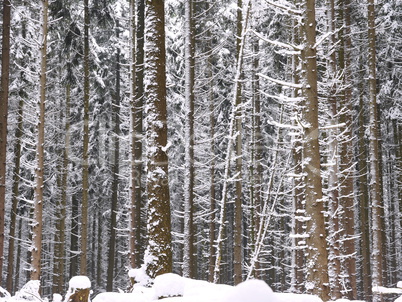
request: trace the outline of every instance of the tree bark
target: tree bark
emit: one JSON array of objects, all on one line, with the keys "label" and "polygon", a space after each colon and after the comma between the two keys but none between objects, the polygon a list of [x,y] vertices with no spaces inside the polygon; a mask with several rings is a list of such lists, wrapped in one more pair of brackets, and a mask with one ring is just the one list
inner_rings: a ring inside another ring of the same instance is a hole
[{"label": "tree bark", "polygon": [[[2,272],[3,266],[4,243],[5,237],[4,230],[5,220],[6,170],[7,139],[8,100],[9,88],[10,53],[10,33],[11,11],[11,5],[10,0],[3,0],[3,13],[2,36],[1,74],[0,107],[0,272]],[[2,281],[2,274],[0,274],[0,284]]]},{"label": "tree bark", "polygon": [[[113,140],[114,156],[113,169],[112,167],[113,175],[111,209],[111,217],[109,235],[108,267],[107,270],[107,283],[106,290],[110,292],[113,291],[114,272],[115,264],[116,239],[117,217],[118,200],[119,178],[120,143],[120,97],[121,99],[120,90],[120,83],[121,79],[120,72],[120,48],[117,46],[116,55],[116,90],[114,98],[113,110],[112,115],[114,127]],[[120,26],[118,19],[116,22],[116,36],[119,40]]]},{"label": "tree bark", "polygon": [[172,256],[171,233],[170,202],[168,176],[167,135],[166,79],[165,36],[164,24],[165,26],[164,5],[164,0],[146,0],[146,21],[147,26],[146,33],[146,59],[145,66],[146,86],[145,93],[147,102],[146,107],[146,123],[148,167],[147,183],[148,203],[148,236],[149,240],[145,257],[146,270],[149,276],[153,278],[161,274],[167,273],[172,271]]},{"label": "tree bark", "polygon": [[36,184],[34,192],[34,215],[33,219],[34,223],[32,231],[32,236],[33,246],[31,258],[31,280],[40,280],[41,272],[42,237],[43,221],[42,216],[43,210],[44,169],[44,155],[45,133],[45,112],[46,90],[47,54],[47,42],[48,20],[48,0],[42,0],[42,18],[41,22],[42,26],[41,38],[42,42],[40,46],[40,67],[39,92],[40,96],[38,112],[39,114],[37,128],[37,152],[36,156],[37,164],[35,171]]},{"label": "tree bark", "polygon": [[196,264],[195,249],[194,245],[195,239],[194,212],[194,181],[195,177],[194,172],[194,123],[194,105],[195,57],[195,38],[193,14],[194,10],[194,5],[192,0],[186,0],[185,3],[185,100],[186,104],[185,109],[185,137],[187,141],[185,148],[185,167],[184,190],[184,243],[183,266],[183,273],[184,277],[195,278],[196,274]]},{"label": "tree bark", "polygon": [[90,22],[89,9],[89,0],[84,0],[84,56],[83,60],[84,76],[84,88],[83,111],[83,144],[82,167],[82,193],[81,216],[81,231],[80,242],[81,246],[80,251],[80,275],[87,275],[87,261],[88,227],[88,195],[89,185],[88,181],[89,175],[89,102],[90,95],[89,78],[89,26]]},{"label": "tree bark", "polygon": [[301,51],[303,80],[303,85],[302,94],[304,98],[302,123],[304,132],[303,139],[303,166],[305,189],[305,195],[306,217],[310,219],[307,221],[306,230],[308,237],[306,241],[307,245],[307,257],[306,262],[307,272],[306,291],[315,294],[325,301],[329,299],[328,258],[324,212],[319,146],[318,141],[319,134],[318,113],[317,78],[316,39],[315,0],[305,0],[302,30],[302,43],[304,46]]},{"label": "tree bark", "polygon": [[[242,247],[242,235],[243,231],[242,220],[242,214],[243,210],[242,205],[242,110],[240,109],[242,102],[242,95],[241,76],[240,74],[236,77],[237,83],[236,87],[237,89],[235,99],[235,105],[236,109],[235,114],[235,154],[236,162],[235,193],[234,224],[234,236],[233,241],[234,245],[233,249],[234,257],[233,261],[234,271],[234,284],[236,285],[242,282],[242,258],[243,254]],[[242,37],[243,33],[243,12],[242,14],[243,6],[242,0],[237,0],[237,21],[236,58],[237,62],[241,62],[239,58],[242,54],[241,43],[245,43],[245,37]],[[242,72],[242,68],[236,72]]]},{"label": "tree bark", "polygon": [[[381,174],[380,170],[379,145],[380,134],[378,126],[377,90],[376,81],[376,50],[375,11],[374,0],[368,0],[367,10],[368,14],[368,51],[369,93],[369,130],[370,134],[369,147],[370,185],[370,194],[372,213],[372,244],[371,257],[372,261],[371,265],[372,269],[372,286],[383,286],[382,276],[383,272],[383,259],[382,257],[385,252],[383,249],[383,237],[382,231],[383,221],[382,211],[383,203],[381,185]],[[374,294],[374,301],[379,301],[383,299],[380,294]]]},{"label": "tree bark", "polygon": [[340,183],[342,184],[340,188],[340,201],[342,205],[343,213],[341,224],[344,230],[343,249],[344,257],[344,267],[346,271],[347,279],[347,297],[352,300],[357,300],[356,259],[355,252],[355,220],[354,197],[354,163],[352,123],[353,119],[352,112],[352,99],[351,46],[351,23],[350,0],[342,0],[339,4],[339,12],[340,20],[343,24],[343,28],[340,31],[340,40],[339,61],[340,69],[343,70],[343,91],[339,111],[341,112],[339,122],[345,126],[341,126],[341,133],[343,133],[343,138],[339,145],[340,163]]}]

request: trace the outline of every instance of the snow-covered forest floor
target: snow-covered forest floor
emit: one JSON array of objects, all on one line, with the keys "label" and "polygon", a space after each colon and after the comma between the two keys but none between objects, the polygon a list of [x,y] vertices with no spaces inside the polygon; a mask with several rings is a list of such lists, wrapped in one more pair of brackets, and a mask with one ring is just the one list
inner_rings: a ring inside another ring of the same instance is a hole
[{"label": "snow-covered forest floor", "polygon": [[[236,286],[208,283],[210,282],[185,278],[175,274],[171,273],[156,277],[151,287],[148,278],[139,278],[139,282],[134,285],[132,292],[127,293],[122,291],[118,292],[105,292],[89,297],[89,301],[96,302],[145,302],[163,299],[166,302],[274,302],[323,302],[318,296],[306,294],[282,293],[273,292],[271,288],[264,281],[252,279],[245,281]],[[12,297],[4,290],[0,286],[1,302],[22,301],[50,301],[46,298],[42,298],[38,296],[39,286],[39,281],[30,281]],[[56,302],[68,302],[71,295],[77,289],[83,289],[90,288],[91,284],[89,279],[84,276],[76,276],[71,279],[69,283],[69,288],[64,298],[59,294],[54,294],[51,301]],[[382,287],[376,289],[377,291],[385,294],[401,294],[401,296],[394,301],[397,302],[402,302],[402,282],[398,282],[398,288],[387,289]],[[346,299],[340,299],[335,302],[346,302],[351,301]]]}]

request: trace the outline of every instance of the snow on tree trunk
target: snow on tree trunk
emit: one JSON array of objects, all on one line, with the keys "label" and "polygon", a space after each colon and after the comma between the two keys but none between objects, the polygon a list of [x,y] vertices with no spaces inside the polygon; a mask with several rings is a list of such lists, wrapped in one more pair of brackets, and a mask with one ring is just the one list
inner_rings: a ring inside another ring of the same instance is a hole
[{"label": "snow on tree trunk", "polygon": [[191,278],[195,277],[196,265],[194,251],[194,239],[195,235],[194,224],[194,139],[194,92],[195,70],[195,42],[194,37],[193,4],[192,0],[187,0],[185,3],[185,86],[185,120],[185,136],[186,140],[185,151],[185,166],[184,189],[184,242],[183,265],[183,276]]},{"label": "snow on tree trunk", "polygon": [[303,110],[303,114],[301,123],[303,127],[303,168],[305,188],[305,195],[306,217],[308,220],[306,224],[306,232],[309,236],[306,240],[307,245],[306,258],[306,282],[305,287],[308,292],[318,295],[324,300],[329,300],[328,259],[325,224],[320,161],[320,154],[318,140],[319,136],[318,113],[317,69],[316,48],[316,33],[315,4],[315,0],[306,0],[304,6],[304,12],[302,26],[302,43],[304,46],[301,51],[302,67],[302,82],[303,84],[302,95],[304,99]]},{"label": "snow on tree trunk", "polygon": [[146,116],[145,121],[147,145],[147,182],[148,204],[148,219],[147,224],[148,240],[148,244],[145,256],[145,261],[147,274],[152,278],[158,275],[172,271],[171,221],[170,212],[170,203],[168,177],[167,135],[166,85],[165,62],[164,0],[147,0],[146,5],[146,45],[145,51],[146,55],[145,66],[145,94],[146,98],[145,113]]},{"label": "snow on tree trunk", "polygon": [[[371,253],[372,281],[372,286],[383,286],[382,276],[383,270],[383,261],[382,257],[385,252],[383,248],[382,225],[382,215],[383,199],[381,187],[380,163],[379,152],[379,143],[380,135],[378,125],[377,95],[376,74],[376,50],[375,11],[374,0],[369,0],[368,3],[368,61],[369,83],[369,155],[370,195],[372,212],[372,249]],[[381,294],[374,294],[374,301],[382,301]]]},{"label": "snow on tree trunk", "polygon": [[43,209],[44,169],[44,159],[45,129],[45,113],[46,91],[47,54],[47,42],[48,20],[48,0],[42,0],[42,18],[41,22],[42,26],[40,50],[40,62],[39,95],[40,95],[38,113],[37,136],[37,165],[35,171],[36,183],[34,197],[34,211],[32,237],[33,247],[32,245],[31,280],[40,280],[41,272],[42,231],[43,227],[42,215]]},{"label": "snow on tree trunk", "polygon": [[[0,108],[0,272],[2,272],[3,265],[4,243],[5,208],[6,178],[6,161],[7,139],[8,100],[9,88],[10,51],[10,31],[11,9],[11,5],[10,0],[3,0],[3,20],[2,41],[1,74]],[[0,284],[2,281],[2,274],[0,274]]]},{"label": "snow on tree trunk", "polygon": [[88,181],[89,177],[89,102],[90,95],[89,94],[90,89],[89,84],[89,24],[90,20],[89,11],[89,0],[84,0],[84,59],[83,57],[84,79],[83,122],[83,144],[82,167],[82,193],[81,216],[81,232],[80,241],[81,245],[80,254],[80,273],[85,276],[87,272],[87,262],[88,228],[88,205],[89,185]]}]

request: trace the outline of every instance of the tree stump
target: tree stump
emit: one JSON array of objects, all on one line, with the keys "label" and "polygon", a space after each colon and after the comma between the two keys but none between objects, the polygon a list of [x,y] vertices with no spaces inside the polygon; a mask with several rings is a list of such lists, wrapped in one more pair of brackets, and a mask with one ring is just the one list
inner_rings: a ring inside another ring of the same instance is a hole
[{"label": "tree stump", "polygon": [[76,289],[74,293],[69,297],[68,302],[88,302],[89,295],[90,293],[90,289],[88,288],[84,288],[86,289]]}]

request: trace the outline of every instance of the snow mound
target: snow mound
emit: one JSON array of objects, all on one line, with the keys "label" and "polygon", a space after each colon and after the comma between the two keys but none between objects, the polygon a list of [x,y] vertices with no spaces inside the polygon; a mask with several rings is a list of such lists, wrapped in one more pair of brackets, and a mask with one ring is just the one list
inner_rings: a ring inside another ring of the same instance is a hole
[{"label": "snow mound", "polygon": [[39,295],[40,284],[40,280],[31,280],[23,286],[23,287],[20,291],[16,292],[15,297],[14,295],[13,300],[37,301],[42,301]]},{"label": "snow mound", "polygon": [[72,289],[86,289],[91,288],[91,283],[90,279],[86,276],[75,276],[71,278],[69,282],[69,288]]},{"label": "snow mound", "polygon": [[0,286],[0,301],[4,299],[1,298],[7,299],[11,297],[11,296],[8,291]]},{"label": "snow mound", "polygon": [[62,302],[62,296],[59,294],[55,293],[54,295],[53,293],[53,302]]},{"label": "snow mound", "polygon": [[144,266],[140,267],[142,268],[132,269],[131,268],[128,272],[128,277],[134,279],[135,282],[138,283],[143,286],[147,286],[151,283],[151,279],[147,274]]},{"label": "snow mound", "polygon": [[167,297],[172,297],[183,296],[184,292],[185,284],[185,278],[173,273],[168,273],[166,274],[160,275],[155,278],[153,287],[154,289],[156,298]]},{"label": "snow mound", "polygon": [[93,302],[134,302],[132,301],[139,302],[147,302],[152,300],[147,296],[142,294],[130,293],[119,293],[109,292],[105,292],[97,295],[92,301]]},{"label": "snow mound", "polygon": [[285,293],[274,293],[277,302],[286,302],[290,301],[295,302],[322,302],[322,299],[315,295],[305,294]]},{"label": "snow mound", "polygon": [[253,280],[248,280],[241,283],[236,286],[231,290],[227,293],[227,295],[223,297],[222,302],[250,302],[248,301],[257,302],[280,302],[275,295],[272,290],[264,281],[252,279]]}]

